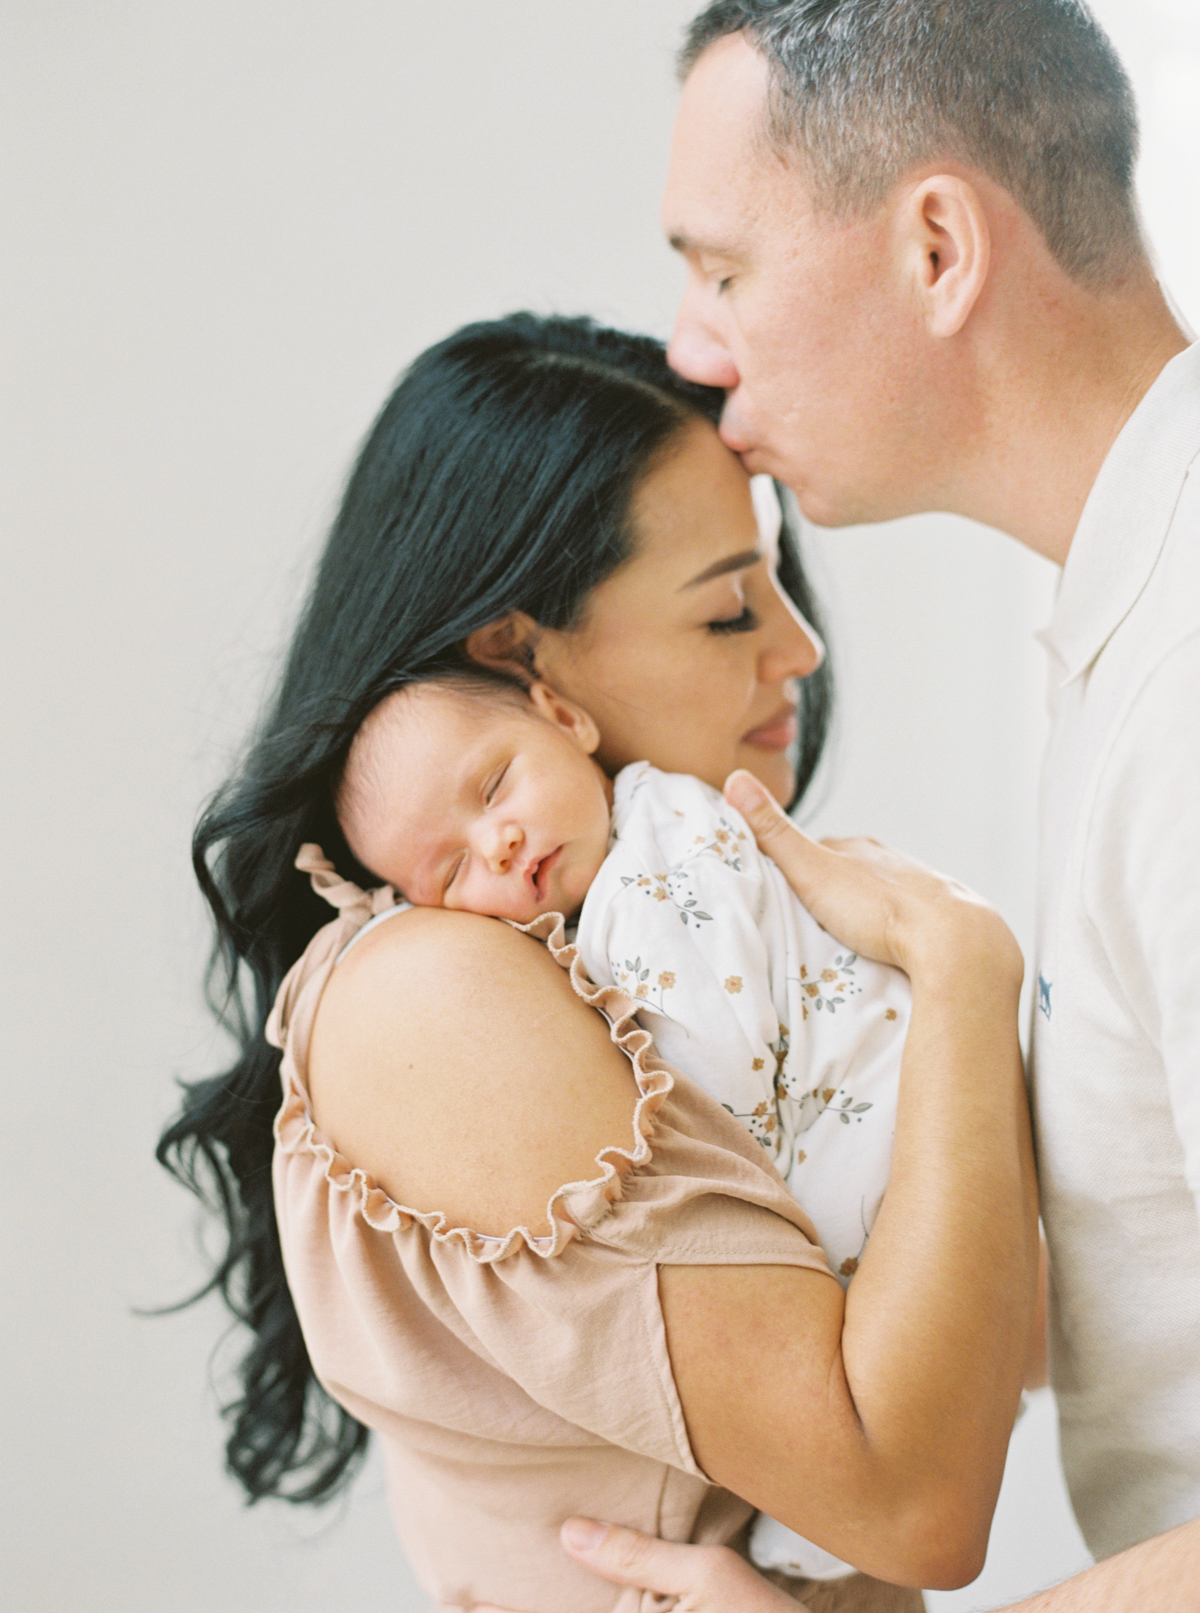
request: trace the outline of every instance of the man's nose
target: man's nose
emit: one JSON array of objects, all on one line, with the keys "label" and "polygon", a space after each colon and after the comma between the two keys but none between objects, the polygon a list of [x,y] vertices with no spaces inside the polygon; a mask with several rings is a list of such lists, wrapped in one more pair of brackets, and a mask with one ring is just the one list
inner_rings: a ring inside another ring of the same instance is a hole
[{"label": "man's nose", "polygon": [[732,358],[720,338],[696,312],[688,295],[684,296],[667,351],[668,361],[672,368],[689,380],[729,391],[737,387],[740,377]]}]

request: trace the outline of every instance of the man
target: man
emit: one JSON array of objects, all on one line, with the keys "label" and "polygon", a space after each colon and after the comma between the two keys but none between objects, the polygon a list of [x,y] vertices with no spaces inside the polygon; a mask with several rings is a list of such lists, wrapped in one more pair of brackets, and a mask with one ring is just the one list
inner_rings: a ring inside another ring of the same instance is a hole
[{"label": "man", "polygon": [[[682,60],[684,84],[664,205],[664,226],[690,271],[670,354],[684,375],[727,391],[721,434],[752,472],[767,471],[792,486],[806,515],[829,526],[945,509],[994,525],[1065,568],[1048,644],[1054,725],[1043,782],[1032,1088],[1050,1266],[1052,1363],[1068,1488],[1097,1567],[1026,1604],[1027,1613],[1200,1609],[1200,631],[1200,347],[1190,348],[1158,285],[1141,238],[1132,184],[1137,134],[1131,91],[1111,48],[1080,0],[714,0],[692,25]],[[790,1604],[731,1555],[604,1531],[569,1548],[617,1582],[685,1594],[684,1606],[757,1612]],[[768,804],[754,825],[786,868],[790,830]]]}]

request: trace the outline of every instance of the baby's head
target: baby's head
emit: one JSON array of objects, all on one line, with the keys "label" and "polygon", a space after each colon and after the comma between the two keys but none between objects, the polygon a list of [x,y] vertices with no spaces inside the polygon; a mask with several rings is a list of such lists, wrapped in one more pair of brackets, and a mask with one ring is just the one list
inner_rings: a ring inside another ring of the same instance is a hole
[{"label": "baby's head", "polygon": [[539,681],[528,688],[480,669],[409,685],[387,696],[364,721],[351,746],[337,793],[336,811],[352,853],[370,870],[417,905],[453,908],[525,922],[552,910],[569,915],[578,909],[607,852],[613,787],[592,756],[600,738],[592,718]]}]

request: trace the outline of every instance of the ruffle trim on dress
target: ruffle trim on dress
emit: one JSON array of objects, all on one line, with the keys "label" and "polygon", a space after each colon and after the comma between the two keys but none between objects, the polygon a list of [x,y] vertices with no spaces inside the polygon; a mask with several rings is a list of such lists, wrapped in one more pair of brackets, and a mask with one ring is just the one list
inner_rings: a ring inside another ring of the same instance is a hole
[{"label": "ruffle trim on dress", "polygon": [[[368,1173],[351,1165],[320,1132],[312,1117],[291,1044],[302,1001],[314,987],[311,1011],[343,945],[368,917],[396,903],[391,888],[347,900],[353,888],[342,882],[337,889],[343,916],[320,933],[282,984],[267,1034],[283,1050],[284,1101],[273,1128],[279,1149],[287,1155],[310,1153],[319,1161],[331,1189],[351,1196],[364,1221],[375,1230],[393,1234],[421,1226],[436,1244],[459,1244],[478,1263],[494,1263],[525,1249],[545,1259],[559,1254],[575,1237],[596,1227],[623,1196],[625,1178],[650,1161],[654,1116],[674,1087],[672,1074],[655,1053],[651,1036],[634,1018],[637,1004],[617,987],[596,987],[585,973],[576,947],[566,942],[564,916],[554,913],[543,915],[529,924],[511,926],[544,942],[557,962],[568,971],[573,989],[586,1003],[600,1011],[609,1023],[611,1039],[629,1057],[639,1094],[632,1116],[632,1143],[629,1148],[609,1147],[596,1155],[597,1176],[561,1186],[548,1201],[546,1217],[553,1231],[539,1235],[520,1225],[502,1237],[481,1234],[466,1226],[451,1226],[444,1212],[420,1212],[395,1202]],[[328,882],[327,865],[315,870],[312,847],[304,868]]]}]

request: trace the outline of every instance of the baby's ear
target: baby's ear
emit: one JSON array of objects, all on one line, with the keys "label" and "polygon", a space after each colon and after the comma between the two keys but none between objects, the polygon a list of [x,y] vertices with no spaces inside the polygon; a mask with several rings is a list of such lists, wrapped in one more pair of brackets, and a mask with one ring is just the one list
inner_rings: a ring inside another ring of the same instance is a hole
[{"label": "baby's ear", "polygon": [[538,714],[570,734],[587,754],[592,754],[599,745],[599,731],[594,721],[586,711],[554,690],[543,681],[537,680],[530,685],[528,692],[530,700]]}]

